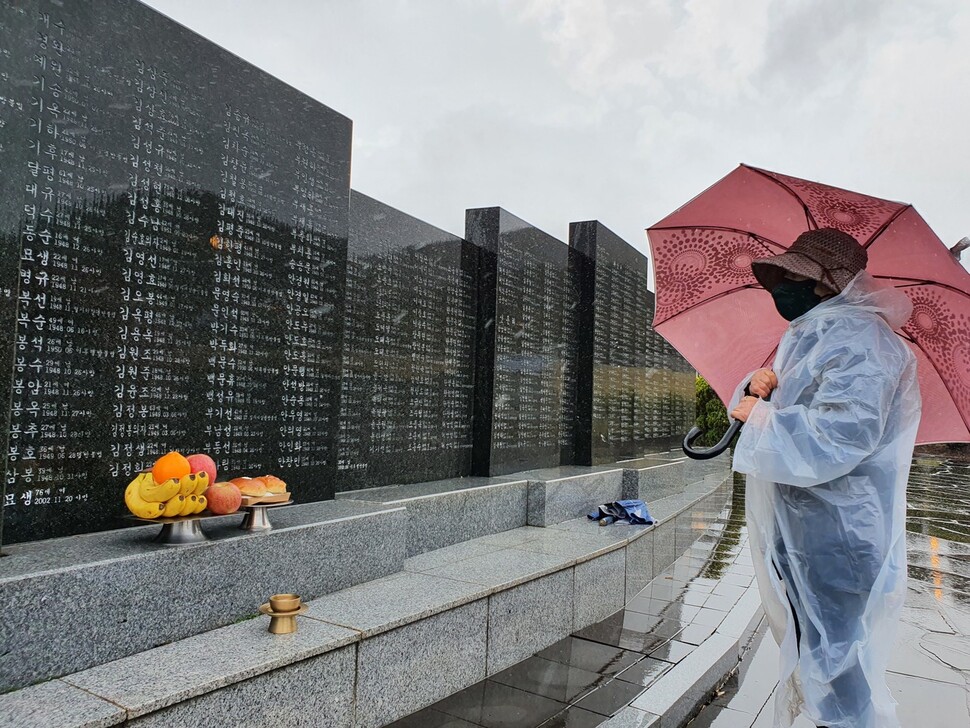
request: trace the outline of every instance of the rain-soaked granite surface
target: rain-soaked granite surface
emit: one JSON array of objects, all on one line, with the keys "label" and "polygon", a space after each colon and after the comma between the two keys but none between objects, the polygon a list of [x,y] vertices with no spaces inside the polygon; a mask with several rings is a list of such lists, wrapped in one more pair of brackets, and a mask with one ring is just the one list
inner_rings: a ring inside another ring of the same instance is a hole
[{"label": "rain-soaked granite surface", "polygon": [[544,527],[586,515],[601,504],[612,502],[621,499],[623,488],[623,469],[563,467],[529,472],[520,474],[529,480],[528,521],[529,525]]},{"label": "rain-soaked granite surface", "polygon": [[[625,586],[627,567],[627,554],[633,543],[626,550],[618,550],[577,565],[575,569],[574,606],[574,627],[577,629],[600,620],[622,608],[625,601]],[[635,544],[644,539],[638,539]]]},{"label": "rain-soaked granite surface", "polygon": [[298,617],[298,632],[286,635],[276,635],[268,632],[269,616],[260,617],[158,647],[151,651],[107,663],[63,678],[64,682],[125,708],[130,718],[152,712],[321,654],[335,650],[358,640],[357,632],[303,617]]},{"label": "rain-soaked granite surface", "polygon": [[[270,594],[295,592],[308,599],[400,571],[405,557],[405,511],[400,508],[384,508],[366,504],[333,501],[277,510],[272,516],[276,528],[268,533],[242,535],[234,526],[224,525],[223,538],[193,546],[163,549],[146,541],[158,527],[64,539],[86,541],[83,554],[96,559],[96,541],[116,544],[127,539],[137,539],[127,557],[85,564],[67,558],[66,545],[55,544],[56,559],[34,558],[40,547],[32,543],[16,547],[0,563],[7,576],[0,578],[0,595],[4,603],[43,605],[43,622],[31,610],[10,611],[0,625],[0,636],[5,648],[0,657],[0,690],[19,687],[50,677],[68,674],[222,626],[254,614]],[[61,567],[35,573],[26,570],[55,563]]]},{"label": "rain-soaked granite surface", "polygon": [[481,600],[383,634],[361,643],[358,654],[356,724],[362,728],[376,728],[440,699],[485,676],[486,664],[487,602]]},{"label": "rain-soaked granite surface", "polygon": [[425,483],[390,486],[342,494],[338,497],[407,507],[407,555],[413,556],[479,537],[508,530],[526,525],[527,509],[527,482],[523,479],[505,478],[468,477]]},{"label": "rain-soaked granite surface", "polygon": [[6,728],[38,728],[42,726],[69,726],[73,728],[101,728],[122,723],[126,717],[126,710],[58,680],[54,680],[0,696],[0,724]]},{"label": "rain-soaked granite surface", "polygon": [[309,602],[307,616],[358,631],[363,639],[433,615],[486,596],[489,590],[481,585],[418,573],[402,572],[324,596]]},{"label": "rain-soaked granite surface", "polygon": [[573,604],[574,574],[571,568],[493,595],[489,600],[487,673],[492,674],[503,670],[568,635],[573,629]]},{"label": "rain-soaked granite surface", "polygon": [[621,464],[624,469],[623,482],[623,499],[640,499],[647,502],[676,493],[685,485],[685,472],[684,459],[671,461],[653,457],[625,461]]},{"label": "rain-soaked granite surface", "polygon": [[171,728],[175,726],[196,726],[217,725],[252,728],[279,726],[303,728],[351,728],[354,724],[354,647],[345,647],[226,687],[131,721],[131,725],[141,728]]}]

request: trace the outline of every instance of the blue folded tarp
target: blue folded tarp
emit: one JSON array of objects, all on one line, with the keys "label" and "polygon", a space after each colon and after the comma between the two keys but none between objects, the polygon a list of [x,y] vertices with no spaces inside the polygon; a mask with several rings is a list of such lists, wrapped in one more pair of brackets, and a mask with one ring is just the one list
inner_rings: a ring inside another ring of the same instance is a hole
[{"label": "blue folded tarp", "polygon": [[621,500],[599,506],[596,510],[588,514],[588,518],[592,520],[613,519],[609,522],[620,520],[626,521],[634,525],[651,525],[655,522],[649,514],[646,504],[641,500]]}]

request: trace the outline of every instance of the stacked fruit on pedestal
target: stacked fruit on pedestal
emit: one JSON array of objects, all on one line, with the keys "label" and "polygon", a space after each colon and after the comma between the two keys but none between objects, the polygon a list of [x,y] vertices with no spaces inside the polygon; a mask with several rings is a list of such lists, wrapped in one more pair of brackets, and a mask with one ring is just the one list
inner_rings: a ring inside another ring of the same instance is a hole
[{"label": "stacked fruit on pedestal", "polygon": [[[131,513],[140,518],[149,519],[185,516],[201,513],[208,504],[204,494],[210,483],[210,474],[205,467],[194,473],[189,459],[176,452],[170,452],[157,460],[151,470],[139,473],[128,485],[125,492],[125,502]],[[212,464],[213,476],[215,468]]]}]

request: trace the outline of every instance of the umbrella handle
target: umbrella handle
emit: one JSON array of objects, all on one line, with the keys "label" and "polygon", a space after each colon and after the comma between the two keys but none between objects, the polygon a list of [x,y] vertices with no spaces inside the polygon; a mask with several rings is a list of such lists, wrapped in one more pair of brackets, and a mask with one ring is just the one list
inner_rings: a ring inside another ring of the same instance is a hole
[{"label": "umbrella handle", "polygon": [[[683,441],[682,448],[685,454],[692,459],[701,460],[710,459],[719,455],[725,451],[734,437],[740,430],[744,423],[739,420],[734,420],[729,427],[720,441],[710,448],[704,450],[692,448],[692,444],[703,432],[699,427],[695,426],[688,432]],[[768,396],[763,398],[765,401],[770,400],[770,392]]]},{"label": "umbrella handle", "polygon": [[688,432],[683,441],[682,448],[685,454],[689,457],[696,460],[703,460],[710,459],[719,455],[725,451],[734,437],[741,428],[743,424],[740,420],[736,420],[730,424],[726,432],[719,442],[710,448],[706,449],[696,449],[692,447],[693,442],[704,433],[699,427],[695,426]]}]

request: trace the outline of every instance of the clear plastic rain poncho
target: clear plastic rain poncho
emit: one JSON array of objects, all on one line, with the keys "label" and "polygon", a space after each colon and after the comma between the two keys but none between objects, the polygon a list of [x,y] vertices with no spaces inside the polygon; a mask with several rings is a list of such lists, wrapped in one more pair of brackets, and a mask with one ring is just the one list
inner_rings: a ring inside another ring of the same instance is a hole
[{"label": "clear plastic rain poncho", "polygon": [[[881,287],[863,271],[839,295],[824,301],[792,322],[779,344],[773,367],[779,382],[769,401],[757,401],[742,431],[734,453],[734,470],[747,474],[746,503],[751,546],[759,587],[772,631],[781,648],[780,682],[774,725],[788,728],[801,711],[816,724],[836,728],[898,728],[894,702],[885,683],[885,671],[906,592],[905,492],[921,408],[914,355],[892,329],[901,326],[910,316],[911,305],[904,293]],[[729,408],[730,412],[743,395],[744,381]]]}]

